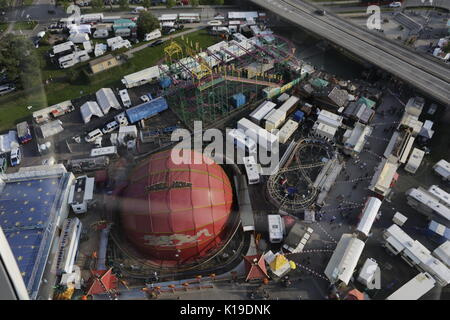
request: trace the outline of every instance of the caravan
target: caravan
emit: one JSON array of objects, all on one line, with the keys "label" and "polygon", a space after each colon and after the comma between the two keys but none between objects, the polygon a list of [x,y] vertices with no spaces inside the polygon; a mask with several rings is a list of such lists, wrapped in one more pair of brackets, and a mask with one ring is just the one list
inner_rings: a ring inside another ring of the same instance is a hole
[{"label": "caravan", "polygon": [[162,35],[160,30],[158,29],[155,30],[149,33],[145,34],[144,39],[144,41],[148,41],[156,39],[161,37]]}]

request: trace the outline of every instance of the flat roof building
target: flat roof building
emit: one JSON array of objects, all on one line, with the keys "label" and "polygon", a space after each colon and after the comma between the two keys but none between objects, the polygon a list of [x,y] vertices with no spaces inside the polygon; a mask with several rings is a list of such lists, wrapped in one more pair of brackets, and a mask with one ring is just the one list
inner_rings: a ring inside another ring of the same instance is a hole
[{"label": "flat roof building", "polygon": [[0,183],[0,212],[1,216],[0,225],[4,232],[9,245],[17,262],[22,277],[31,299],[47,299],[52,297],[55,279],[50,270],[51,261],[49,259],[52,247],[58,243],[58,233],[68,214],[68,198],[71,184],[74,179],[73,173],[67,172],[62,164],[50,166],[41,166],[22,168],[16,173],[2,175]]}]

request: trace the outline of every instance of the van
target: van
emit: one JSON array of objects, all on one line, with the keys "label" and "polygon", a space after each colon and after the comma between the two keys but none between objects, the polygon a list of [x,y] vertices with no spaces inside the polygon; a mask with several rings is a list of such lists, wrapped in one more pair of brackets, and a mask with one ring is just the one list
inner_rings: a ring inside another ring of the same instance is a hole
[{"label": "van", "polygon": [[144,39],[144,41],[148,41],[156,39],[161,37],[162,35],[160,30],[158,29],[155,30],[149,33],[145,34]]},{"label": "van", "polygon": [[103,134],[107,134],[119,128],[119,123],[115,121],[113,121],[109,123],[103,128],[102,129]]},{"label": "van", "polygon": [[143,6],[139,6],[135,8],[134,9],[132,12],[133,13],[139,13],[147,10],[145,9],[147,8],[141,7]]},{"label": "van", "polygon": [[20,164],[21,162],[22,157],[22,153],[20,148],[15,148],[11,150],[10,157],[10,163],[12,167]]},{"label": "van", "polygon": [[97,29],[93,34],[93,38],[106,38],[110,35],[109,34],[108,30],[104,29]]},{"label": "van", "polygon": [[100,129],[96,129],[90,132],[86,135],[85,140],[86,142],[90,143],[94,142],[97,138],[104,136],[103,135],[102,131]]}]

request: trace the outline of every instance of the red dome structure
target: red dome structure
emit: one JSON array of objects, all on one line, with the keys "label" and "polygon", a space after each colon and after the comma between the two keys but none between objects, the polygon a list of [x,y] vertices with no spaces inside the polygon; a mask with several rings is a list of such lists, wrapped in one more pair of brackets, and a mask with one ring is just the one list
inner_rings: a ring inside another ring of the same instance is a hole
[{"label": "red dome structure", "polygon": [[222,167],[205,157],[191,150],[183,152],[189,152],[192,160],[196,154],[201,163],[197,164],[175,164],[171,156],[171,149],[163,152],[155,154],[135,167],[130,174],[128,184],[122,192],[121,209],[121,215],[122,225],[129,240],[143,253],[150,259],[160,260],[158,264],[170,266],[195,262],[216,249],[223,239],[226,224],[230,216],[233,198],[232,186]]}]

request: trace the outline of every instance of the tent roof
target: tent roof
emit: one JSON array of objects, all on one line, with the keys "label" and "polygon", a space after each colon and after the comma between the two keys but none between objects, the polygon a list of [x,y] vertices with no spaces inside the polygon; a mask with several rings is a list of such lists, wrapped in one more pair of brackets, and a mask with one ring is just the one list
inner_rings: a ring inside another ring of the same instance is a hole
[{"label": "tent roof", "polygon": [[270,267],[275,271],[276,271],[282,268],[288,261],[284,255],[280,254],[276,256],[274,260],[270,263]]},{"label": "tent roof", "polygon": [[105,289],[109,291],[109,290],[117,288],[117,280],[116,276],[112,272],[112,267],[108,270],[100,270],[92,271],[93,279],[91,284],[87,292],[87,295],[93,295],[98,294],[105,293]]},{"label": "tent roof", "polygon": [[121,106],[113,92],[111,88],[102,88],[97,91],[96,94],[97,101],[104,114],[106,114],[111,110],[109,109],[113,108],[118,110],[121,109]]},{"label": "tent roof", "polygon": [[254,255],[250,256],[245,256],[244,258],[246,269],[246,281],[254,279],[261,279],[268,278],[268,276],[265,264],[264,257],[261,255]]},{"label": "tent roof", "polygon": [[98,117],[103,117],[103,113],[96,101],[88,101],[80,107],[80,110],[84,123],[88,123],[90,121],[92,116],[94,115]]}]

